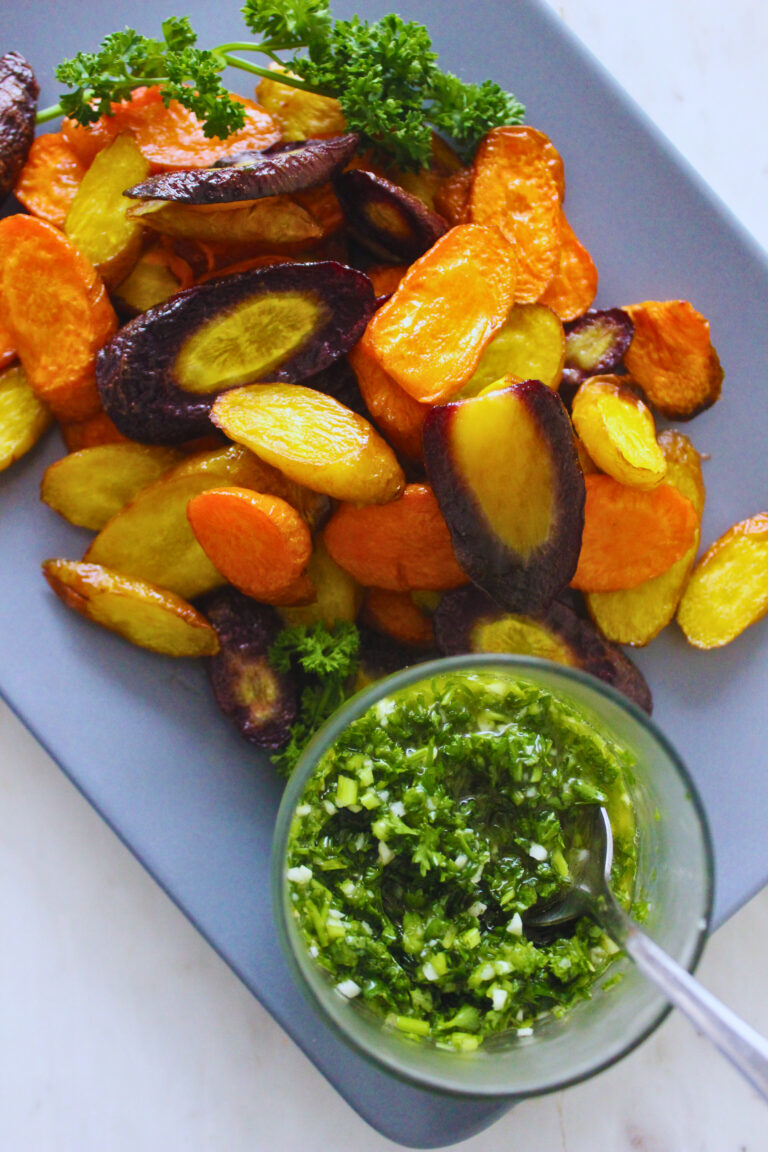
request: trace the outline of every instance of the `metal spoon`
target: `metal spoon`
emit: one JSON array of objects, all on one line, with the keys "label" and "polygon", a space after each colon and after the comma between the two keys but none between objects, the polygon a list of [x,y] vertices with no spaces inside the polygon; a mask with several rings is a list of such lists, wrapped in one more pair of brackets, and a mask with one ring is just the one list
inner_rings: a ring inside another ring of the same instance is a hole
[{"label": "metal spoon", "polygon": [[560,897],[538,909],[534,906],[525,917],[526,928],[549,931],[587,914],[630,956],[642,973],[662,991],[666,998],[689,1018],[700,1033],[709,1038],[764,1098],[768,1101],[768,1041],[726,1007],[640,929],[619,904],[609,886],[614,842],[606,808],[594,806],[591,810],[590,821],[582,833],[584,847],[574,847],[569,865],[573,879],[571,887]]}]

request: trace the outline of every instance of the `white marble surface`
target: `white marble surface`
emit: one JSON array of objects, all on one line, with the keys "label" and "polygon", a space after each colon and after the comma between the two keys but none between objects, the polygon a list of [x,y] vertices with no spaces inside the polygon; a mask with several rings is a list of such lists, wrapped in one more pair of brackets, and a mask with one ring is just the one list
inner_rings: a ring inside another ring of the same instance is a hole
[{"label": "white marble surface", "polygon": [[[5,707],[0,707],[0,1150],[11,1152],[157,1152],[180,1148],[188,1152],[325,1152],[334,1148],[373,1152],[397,1147],[366,1127],[271,1020],[105,826]],[[552,6],[608,67],[760,241],[768,248],[768,11],[756,0],[652,0],[628,6],[612,0],[577,0]],[[489,1130],[462,1145],[469,1152],[494,1152],[518,1146],[530,1152],[757,1152],[768,1149],[768,1111],[761,1101],[681,1019],[673,1016],[640,1051],[590,1083],[521,1106]],[[763,892],[714,936],[699,972],[704,982],[768,1035],[768,892]]]}]

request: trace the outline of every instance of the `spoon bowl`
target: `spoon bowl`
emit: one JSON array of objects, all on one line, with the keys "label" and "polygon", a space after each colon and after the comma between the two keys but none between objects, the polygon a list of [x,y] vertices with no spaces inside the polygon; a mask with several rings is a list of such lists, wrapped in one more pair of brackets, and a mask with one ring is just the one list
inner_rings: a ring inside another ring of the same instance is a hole
[{"label": "spoon bowl", "polygon": [[608,814],[604,806],[590,805],[580,808],[573,823],[574,829],[566,856],[571,882],[562,892],[545,903],[534,905],[523,918],[526,928],[550,934],[585,915],[590,915],[599,923],[603,923],[592,906],[607,894],[611,900],[615,900],[610,889],[610,880],[613,857],[613,835]]},{"label": "spoon bowl", "polygon": [[578,813],[566,855],[572,882],[562,893],[539,907],[534,906],[524,918],[526,929],[551,935],[563,934],[569,924],[585,915],[591,917],[632,959],[640,971],[662,991],[670,1003],[678,1007],[768,1101],[768,1041],[723,1005],[645,934],[619,903],[611,888],[611,872],[613,856],[613,836],[608,812],[603,806],[591,805]]}]

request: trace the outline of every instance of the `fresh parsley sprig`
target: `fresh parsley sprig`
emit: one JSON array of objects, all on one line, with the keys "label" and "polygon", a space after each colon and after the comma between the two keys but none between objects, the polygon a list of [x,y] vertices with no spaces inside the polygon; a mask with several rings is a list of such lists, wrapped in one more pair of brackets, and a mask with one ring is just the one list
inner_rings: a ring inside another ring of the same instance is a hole
[{"label": "fresh parsley sprig", "polygon": [[257,53],[288,70],[279,80],[294,87],[340,100],[349,130],[359,133],[363,143],[399,166],[417,168],[430,163],[432,129],[449,137],[467,159],[484,133],[497,125],[519,123],[525,111],[517,99],[490,80],[476,86],[440,70],[426,27],[391,14],[372,23],[358,18],[333,21],[327,0],[247,0],[241,12],[247,27],[261,39],[256,43],[232,42],[210,49],[197,48],[197,37],[187,18],[170,18],[162,24],[163,39],[146,38],[130,28],[107,36],[96,53],[82,52],[58,66],[56,77],[68,90],[57,105],[38,113],[38,123],[65,114],[83,124],[91,124],[140,85],[159,84],[165,102],[175,99],[201,119],[206,136],[226,137],[244,125],[244,109],[222,85],[221,74],[228,65],[261,77],[276,78],[273,71],[240,55]]},{"label": "fresh parsley sprig", "polygon": [[[57,79],[72,90],[60,98],[59,111],[83,124],[95,122],[101,115],[110,113],[112,102],[125,100],[137,86],[158,84],[162,87],[164,100],[177,99],[194,112],[205,125],[206,135],[226,136],[244,124],[243,108],[221,86],[221,73],[225,65],[217,52],[197,48],[195,34],[187,18],[171,18],[162,24],[163,40],[146,38],[130,28],[111,34],[104,39],[97,53],[81,53],[59,65],[56,71]],[[37,118],[47,118],[57,110],[50,109]]]},{"label": "fresh parsley sprig", "polygon": [[292,726],[288,744],[271,758],[283,775],[290,775],[306,745],[317,730],[347,698],[353,688],[358,665],[359,631],[351,622],[338,622],[331,631],[321,623],[283,628],[269,651],[269,663],[278,671],[294,674],[300,678],[302,685],[297,718]]}]

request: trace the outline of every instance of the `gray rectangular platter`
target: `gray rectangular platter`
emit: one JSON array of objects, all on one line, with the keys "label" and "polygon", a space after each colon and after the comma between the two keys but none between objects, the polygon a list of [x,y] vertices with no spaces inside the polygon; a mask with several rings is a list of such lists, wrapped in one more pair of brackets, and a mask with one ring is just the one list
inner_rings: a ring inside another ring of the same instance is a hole
[{"label": "gray rectangular platter", "polygon": [[[338,1043],[316,1019],[290,980],[273,931],[268,878],[269,849],[281,787],[268,765],[232,732],[211,703],[202,668],[146,654],[74,617],[54,599],[38,572],[46,556],[79,557],[88,536],[66,525],[37,501],[43,468],[63,452],[55,435],[0,478],[0,689],[5,699],[162,887],[356,1110],[390,1139],[416,1147],[439,1147],[486,1128],[510,1103],[440,1097],[380,1073]],[[768,363],[768,262],[758,247],[601,68],[537,0],[455,0],[403,0],[399,13],[429,25],[444,66],[470,80],[496,79],[526,101],[529,121],[549,134],[566,159],[568,217],[595,257],[601,276],[598,303],[608,306],[649,298],[688,298],[709,318],[726,373],[723,399],[687,428],[699,450],[711,455],[705,474],[709,493],[702,537],[708,543],[733,522],[765,509],[768,473],[764,374]],[[725,650],[706,654],[690,650],[674,627],[636,656],[655,693],[655,718],[676,745],[698,782],[711,822],[717,854],[717,921],[722,921],[767,881],[768,861],[764,829],[768,798],[760,713],[768,696],[768,631],[763,623]],[[67,10],[47,0],[0,11],[0,50],[17,49],[31,59],[42,84],[41,106],[55,101],[54,63],[126,24],[157,36],[162,17],[182,13],[149,0],[82,1]],[[243,37],[237,9],[190,0],[184,5],[205,46]],[[336,3],[334,15],[376,17],[390,9],[385,3]]]}]

